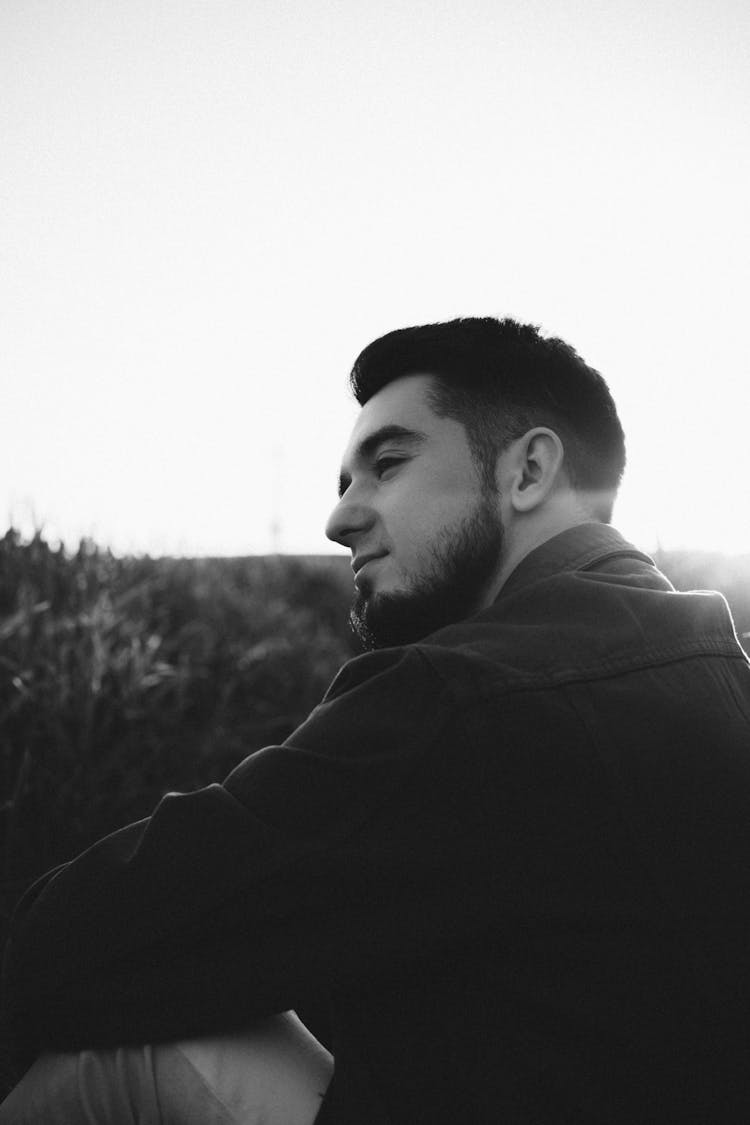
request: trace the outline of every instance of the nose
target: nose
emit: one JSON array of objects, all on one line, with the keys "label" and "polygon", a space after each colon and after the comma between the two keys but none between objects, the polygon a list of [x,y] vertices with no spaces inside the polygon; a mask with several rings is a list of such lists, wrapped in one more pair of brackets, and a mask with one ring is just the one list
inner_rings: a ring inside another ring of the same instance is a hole
[{"label": "nose", "polygon": [[374,514],[368,506],[349,498],[349,489],[333,510],[326,524],[325,531],[327,538],[352,550],[357,537],[371,528],[374,522]]}]

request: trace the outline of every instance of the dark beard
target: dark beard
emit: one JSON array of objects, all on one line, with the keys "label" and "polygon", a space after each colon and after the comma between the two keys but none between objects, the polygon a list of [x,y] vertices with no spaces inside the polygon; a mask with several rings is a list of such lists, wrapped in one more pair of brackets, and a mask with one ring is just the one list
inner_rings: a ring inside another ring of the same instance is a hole
[{"label": "dark beard", "polygon": [[349,617],[351,627],[366,650],[412,643],[447,625],[464,619],[477,612],[481,595],[499,569],[504,539],[503,528],[497,509],[497,493],[484,491],[474,512],[455,529],[446,529],[433,546],[430,570],[407,589],[395,593],[367,596],[366,589],[358,590]]}]

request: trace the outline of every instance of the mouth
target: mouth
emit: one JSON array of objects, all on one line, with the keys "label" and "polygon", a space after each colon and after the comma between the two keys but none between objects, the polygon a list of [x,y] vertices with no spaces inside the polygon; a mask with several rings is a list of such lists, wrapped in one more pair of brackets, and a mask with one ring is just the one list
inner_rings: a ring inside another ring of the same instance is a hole
[{"label": "mouth", "polygon": [[355,579],[364,566],[377,559],[384,557],[382,554],[370,554],[353,558],[351,564]]}]

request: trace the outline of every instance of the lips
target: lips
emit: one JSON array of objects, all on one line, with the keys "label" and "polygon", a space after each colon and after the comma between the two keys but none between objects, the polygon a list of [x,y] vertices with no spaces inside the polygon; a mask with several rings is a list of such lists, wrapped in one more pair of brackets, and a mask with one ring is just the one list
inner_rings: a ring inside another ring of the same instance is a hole
[{"label": "lips", "polygon": [[355,576],[356,576],[361,569],[368,563],[376,559],[384,557],[382,554],[368,554],[353,558],[351,565]]}]

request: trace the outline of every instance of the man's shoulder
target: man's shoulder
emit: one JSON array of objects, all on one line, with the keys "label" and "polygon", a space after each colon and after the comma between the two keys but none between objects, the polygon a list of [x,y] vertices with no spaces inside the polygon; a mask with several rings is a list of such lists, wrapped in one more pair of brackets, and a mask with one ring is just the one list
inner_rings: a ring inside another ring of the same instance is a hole
[{"label": "man's shoulder", "polygon": [[348,660],[340,669],[329,686],[323,699],[323,704],[354,694],[362,696],[375,688],[388,692],[408,690],[413,691],[431,691],[439,688],[440,680],[438,674],[418,644],[408,644],[401,646],[387,647],[357,655]]},{"label": "man's shoulder", "polygon": [[561,570],[523,584],[474,617],[436,632],[417,647],[446,685],[460,685],[461,693],[527,689],[621,674],[667,662],[698,656],[722,656],[744,660],[725,598],[715,591],[677,592],[655,568],[644,561],[617,555],[585,568]]}]

